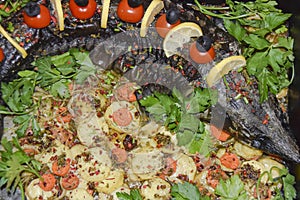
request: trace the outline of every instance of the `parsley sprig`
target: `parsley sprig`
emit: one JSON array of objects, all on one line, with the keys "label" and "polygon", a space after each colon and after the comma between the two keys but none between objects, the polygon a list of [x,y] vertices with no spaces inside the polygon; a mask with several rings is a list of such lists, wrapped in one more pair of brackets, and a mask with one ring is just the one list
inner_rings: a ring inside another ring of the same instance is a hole
[{"label": "parsley sprig", "polygon": [[2,5],[0,9],[0,23],[3,19],[4,18],[9,17],[10,15],[26,5],[26,3],[30,1],[31,0],[18,0],[12,1],[14,0],[5,0],[7,1],[3,1],[3,5],[0,1],[1,6]]},{"label": "parsley sprig", "polygon": [[201,195],[199,190],[196,185],[191,184],[193,183],[186,182],[182,182],[184,183],[177,183],[172,185],[171,192],[172,200],[207,200],[211,199],[207,196],[203,196]]},{"label": "parsley sprig", "polygon": [[11,188],[14,192],[16,188],[20,188],[22,195],[22,199],[25,199],[23,184],[26,178],[22,173],[26,172],[30,174],[26,176],[30,176],[32,175],[36,177],[40,177],[39,172],[41,168],[42,164],[31,157],[25,154],[20,145],[17,139],[14,137],[12,141],[8,141],[6,137],[2,139],[1,144],[4,149],[0,151],[0,178],[1,176],[0,183],[0,187],[6,184],[6,188],[10,190]]},{"label": "parsley sprig", "polygon": [[[202,13],[215,17],[222,18],[224,21],[224,25],[228,32],[233,36],[241,43],[243,47],[242,51],[247,61],[246,69],[249,75],[254,76],[258,81],[258,87],[260,95],[260,101],[262,102],[266,100],[269,92],[276,94],[291,84],[294,74],[293,38],[287,36],[287,21],[292,15],[287,13],[282,13],[282,10],[276,8],[278,2],[271,0],[259,0],[246,2],[240,2],[229,0],[225,0],[228,7],[206,6],[202,5],[196,0],[195,2]],[[291,77],[288,76],[291,71],[292,73]],[[219,13],[213,12],[214,11],[219,11]]]},{"label": "parsley sprig", "polygon": [[[260,193],[259,192],[258,190],[260,181],[266,174],[268,178],[268,181],[274,184],[282,184],[283,186],[283,192],[281,191],[277,188],[275,188],[275,195],[274,199],[279,200],[290,200],[295,199],[297,195],[296,190],[294,186],[296,184],[294,176],[290,174],[287,168],[284,168],[282,169],[275,166],[274,166],[269,170],[271,171],[266,171],[260,175],[259,179],[256,186],[257,190],[258,195]],[[273,178],[272,171],[276,171],[278,174],[278,176]],[[258,196],[258,199],[260,199],[259,195]]]},{"label": "parsley sprig", "polygon": [[244,189],[244,183],[243,183],[238,175],[233,175],[228,179],[224,181],[225,180],[221,179],[215,190],[215,194],[219,195],[222,198],[220,199],[240,200],[248,199],[246,191]]},{"label": "parsley sprig", "polygon": [[178,146],[186,146],[189,150],[190,153],[194,153],[198,152],[205,156],[210,153],[212,144],[210,134],[206,131],[204,123],[196,115],[203,112],[209,108],[216,103],[217,99],[217,91],[206,88],[195,88],[194,92],[191,96],[187,98],[182,96],[182,94],[175,88],[172,93],[172,96],[156,92],[152,95],[140,100],[142,106],[146,107],[146,111],[150,113],[153,118],[157,121],[163,122],[166,127],[171,131],[176,132],[176,136],[178,141]]},{"label": "parsley sprig", "polygon": [[119,200],[141,200],[143,199],[138,189],[132,189],[129,194],[125,192],[117,192],[116,194]]},{"label": "parsley sprig", "polygon": [[35,135],[39,134],[40,128],[36,119],[36,114],[40,99],[35,102],[33,100],[34,88],[39,87],[47,91],[55,98],[66,99],[70,97],[69,85],[73,80],[79,83],[83,83],[88,76],[93,76],[96,72],[96,68],[90,59],[88,52],[82,52],[77,49],[72,49],[69,51],[60,55],[42,57],[31,63],[35,70],[25,70],[18,72],[19,78],[7,83],[1,81],[1,88],[2,98],[8,107],[0,106],[0,114],[15,115],[14,122],[19,125],[20,125],[16,131],[18,137],[22,137],[30,125]]}]

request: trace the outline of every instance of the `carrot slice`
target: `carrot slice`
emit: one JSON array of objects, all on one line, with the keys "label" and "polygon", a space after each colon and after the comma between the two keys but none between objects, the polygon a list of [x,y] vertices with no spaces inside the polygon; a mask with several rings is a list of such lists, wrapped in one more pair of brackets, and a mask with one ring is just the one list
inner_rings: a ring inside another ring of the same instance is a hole
[{"label": "carrot slice", "polygon": [[71,121],[72,120],[72,116],[69,112],[68,114],[68,111],[66,107],[60,107],[56,113],[56,114],[60,116],[57,117],[58,122],[62,122],[67,123]]},{"label": "carrot slice", "polygon": [[240,161],[237,155],[234,155],[236,154],[226,152],[220,159],[222,165],[228,168],[233,169],[233,170],[238,168],[240,164]]},{"label": "carrot slice", "polygon": [[170,176],[174,173],[176,172],[177,166],[177,161],[170,157],[167,157],[165,160],[166,166],[165,168],[161,173],[159,177],[163,179],[165,179],[166,176]]},{"label": "carrot slice", "polygon": [[66,161],[63,157],[63,159],[59,159],[54,161],[52,164],[52,172],[56,175],[60,176],[64,176],[69,172],[70,168],[70,163],[71,163],[70,159],[66,159]]},{"label": "carrot slice", "polygon": [[125,149],[119,148],[114,148],[113,150],[112,148],[112,153],[114,158],[115,158],[118,163],[124,163],[127,159],[127,153]]},{"label": "carrot slice", "polygon": [[115,91],[115,95],[117,100],[122,100],[130,102],[133,102],[137,100],[135,95],[134,93],[136,89],[135,88],[135,84],[133,83],[128,83],[124,84],[118,87]]},{"label": "carrot slice", "polygon": [[219,129],[215,126],[214,125],[210,125],[211,134],[217,139],[223,142],[228,140],[230,136],[230,134],[224,131]]},{"label": "carrot slice", "polygon": [[51,191],[54,187],[56,183],[56,180],[54,175],[50,173],[46,174],[43,174],[39,183],[40,188],[45,191]]},{"label": "carrot slice", "polygon": [[119,126],[128,126],[130,124],[132,120],[132,116],[130,112],[127,108],[121,108],[119,109],[114,112],[113,111],[112,117],[114,122]]},{"label": "carrot slice", "polygon": [[34,155],[38,154],[38,151],[32,148],[24,148],[23,151],[24,151],[26,155],[30,156],[34,156]]},{"label": "carrot slice", "polygon": [[79,183],[79,178],[75,175],[73,173],[69,173],[67,176],[63,177],[61,181],[61,185],[64,189],[68,190],[72,190],[78,187]]}]

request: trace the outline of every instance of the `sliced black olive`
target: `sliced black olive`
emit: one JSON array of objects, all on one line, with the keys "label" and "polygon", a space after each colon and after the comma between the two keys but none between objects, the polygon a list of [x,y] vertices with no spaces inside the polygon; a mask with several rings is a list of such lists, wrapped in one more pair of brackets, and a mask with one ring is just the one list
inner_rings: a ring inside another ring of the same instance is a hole
[{"label": "sliced black olive", "polygon": [[40,14],[40,8],[39,4],[38,4],[35,2],[28,2],[24,8],[25,13],[29,16],[32,17],[34,17]]},{"label": "sliced black olive", "polygon": [[143,5],[143,0],[128,0],[128,5],[132,8],[134,8],[140,6],[142,3]]},{"label": "sliced black olive", "polygon": [[197,39],[196,44],[196,48],[201,52],[206,52],[210,49],[212,45],[212,41],[210,37],[206,36],[201,36]]},{"label": "sliced black olive", "polygon": [[84,7],[88,5],[89,1],[90,0],[74,0],[77,5],[81,7]]},{"label": "sliced black olive", "polygon": [[179,19],[180,12],[176,9],[174,8],[172,8],[168,10],[166,14],[166,19],[169,24],[175,24]]}]

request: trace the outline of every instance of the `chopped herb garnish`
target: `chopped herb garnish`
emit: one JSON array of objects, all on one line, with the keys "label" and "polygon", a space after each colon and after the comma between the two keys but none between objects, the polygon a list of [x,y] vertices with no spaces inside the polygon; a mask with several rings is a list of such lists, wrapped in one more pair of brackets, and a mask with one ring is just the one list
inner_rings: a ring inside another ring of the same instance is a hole
[{"label": "chopped herb garnish", "polygon": [[217,91],[205,88],[195,88],[194,92],[190,97],[186,98],[182,96],[180,92],[176,89],[173,90],[172,96],[167,95],[156,92],[152,95],[140,100],[141,105],[146,107],[146,111],[150,113],[155,120],[163,122],[166,127],[171,131],[176,132],[178,143],[179,146],[187,146],[190,152],[193,153],[198,152],[206,156],[209,154],[211,145],[210,134],[208,134],[204,127],[204,124],[196,115],[206,110],[216,103],[217,99]]},{"label": "chopped herb garnish", "polygon": [[116,193],[119,200],[141,200],[143,199],[138,189],[132,189],[131,191],[130,189],[130,194],[123,192],[118,192]]},{"label": "chopped herb garnish", "polygon": [[54,97],[63,99],[70,97],[69,87],[68,87],[72,79],[81,84],[89,76],[96,74],[96,68],[90,59],[88,52],[81,52],[76,49],[71,49],[71,50],[63,54],[50,57],[51,56],[42,57],[33,62],[32,64],[35,70],[25,70],[18,72],[19,78],[15,79],[9,83],[1,82],[1,86],[2,98],[8,107],[8,109],[3,106],[0,107],[0,114],[17,115],[14,121],[16,124],[20,125],[16,132],[18,137],[23,137],[27,129],[31,126],[35,135],[39,134],[40,128],[35,118],[35,109],[39,102],[33,102],[33,95],[35,87],[40,87],[49,92]]},{"label": "chopped herb garnish", "polygon": [[[227,7],[202,6],[197,0],[195,1],[200,11],[205,14],[223,19],[225,27],[229,33],[235,37],[243,46],[242,52],[247,60],[247,64],[246,69],[249,74],[257,79],[261,102],[265,101],[268,97],[269,92],[276,94],[290,85],[293,79],[294,67],[293,63],[294,59],[293,50],[293,45],[294,41],[291,37],[287,37],[287,29],[286,25],[287,21],[291,16],[291,14],[282,13],[282,11],[276,8],[278,2],[271,0],[260,0],[245,2],[226,0]],[[292,70],[292,76],[290,79],[289,74]],[[213,12],[213,10],[219,11],[221,12]]]}]

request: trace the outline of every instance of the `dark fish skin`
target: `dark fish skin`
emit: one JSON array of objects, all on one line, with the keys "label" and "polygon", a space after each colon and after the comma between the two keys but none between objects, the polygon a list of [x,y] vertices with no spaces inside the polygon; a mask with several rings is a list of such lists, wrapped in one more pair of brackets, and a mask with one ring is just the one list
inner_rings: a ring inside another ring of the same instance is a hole
[{"label": "dark fish skin", "polygon": [[[132,79],[143,80],[142,74],[149,77],[153,75],[156,79],[165,78],[160,75],[166,72],[169,76],[163,84],[184,86],[190,82],[194,84],[199,81],[202,87],[206,87],[204,78],[213,64],[198,65],[186,59],[176,56],[166,58],[163,51],[159,47],[159,39],[153,49],[149,50],[148,41],[133,34],[124,33],[127,37],[123,41],[137,42],[139,47],[132,53],[127,53],[121,56],[116,60],[110,60],[112,55],[99,54],[101,51],[101,44],[105,44],[110,38],[120,32],[116,32],[115,28],[119,22],[115,16],[115,13],[110,13],[110,17],[107,29],[100,29],[100,13],[96,13],[93,19],[82,22],[78,21],[71,17],[66,17],[65,22],[65,31],[61,32],[56,31],[56,24],[52,21],[49,27],[39,30],[35,29],[31,29],[22,23],[22,19],[21,12],[17,12],[15,16],[2,22],[2,26],[7,27],[8,22],[12,22],[15,26],[14,36],[21,35],[20,39],[25,43],[24,47],[28,53],[28,57],[24,60],[17,50],[0,34],[0,46],[10,50],[6,58],[0,65],[0,81],[9,81],[17,77],[17,71],[29,68],[31,62],[37,57],[45,55],[53,55],[64,52],[73,47],[91,50],[91,58],[96,65],[100,62],[111,63],[110,67],[120,71]],[[299,150],[295,142],[294,136],[289,131],[289,122],[287,113],[281,110],[277,99],[273,95],[264,103],[259,103],[259,96],[257,86],[252,78],[253,85],[247,85],[244,76],[239,73],[233,73],[225,77],[229,85],[225,92],[221,92],[222,98],[227,100],[221,102],[215,107],[215,111],[225,114],[226,118],[225,129],[230,129],[233,133],[238,132],[238,137],[245,142],[268,153],[280,155],[283,159],[300,163],[300,159]],[[217,55],[215,61],[217,62],[228,56],[241,53],[238,43],[231,36],[225,32],[204,15],[194,10],[192,5],[187,2],[183,3],[181,1],[176,0],[172,1],[164,1],[166,9],[175,6],[182,10],[181,17],[182,21],[190,21],[198,23],[201,27],[204,34],[209,35],[219,47],[216,51]],[[134,69],[126,68],[126,64],[137,65],[148,63],[163,65],[166,64],[176,69],[179,73],[170,69],[163,72],[159,70],[146,71]],[[244,99],[235,99],[237,92],[236,85],[242,85],[243,92],[247,92],[247,104]],[[123,22],[118,30],[126,30],[126,23]],[[149,4],[149,0],[145,1],[145,9]],[[265,117],[268,116],[268,123],[264,124]],[[26,42],[26,38],[30,38],[30,42]],[[48,0],[46,3],[51,8]],[[136,28],[141,24],[135,24]],[[101,1],[96,1],[100,5]],[[113,5],[118,1],[113,1]],[[184,74],[184,78],[180,75]],[[63,3],[68,2],[64,0]]]}]

